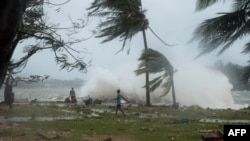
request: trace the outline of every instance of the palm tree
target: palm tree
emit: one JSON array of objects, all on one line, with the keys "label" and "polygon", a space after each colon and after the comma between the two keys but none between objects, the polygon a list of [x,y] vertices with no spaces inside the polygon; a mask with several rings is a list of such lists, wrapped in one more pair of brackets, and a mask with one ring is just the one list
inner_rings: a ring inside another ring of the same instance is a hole
[{"label": "palm tree", "polygon": [[[127,41],[131,41],[133,36],[142,30],[144,43],[145,50],[147,50],[147,43],[145,30],[148,28],[148,20],[147,20],[145,15],[145,11],[142,11],[140,7],[140,1],[138,0],[95,0],[88,9],[90,12],[89,11],[89,16],[91,16],[106,17],[105,21],[101,22],[99,25],[100,30],[99,35],[95,36],[98,37],[105,37],[105,39],[101,42],[104,43],[110,41],[116,38],[120,38],[123,42],[123,44],[121,50],[123,50],[125,46]],[[146,72],[146,106],[150,106],[150,99],[149,82],[148,84],[149,78],[149,74],[150,73]]]},{"label": "palm tree", "polygon": [[[233,8],[231,12],[223,13],[219,13],[219,16],[214,18],[208,19],[203,22],[199,26],[195,31],[193,40],[198,40],[200,45],[199,46],[202,50],[199,56],[213,51],[216,49],[220,49],[219,54],[218,52],[219,55],[225,51],[227,49],[237,40],[248,35],[250,32],[250,27],[249,29],[250,21],[250,0],[235,0],[231,3]],[[219,0],[197,0],[196,5],[196,10],[199,11],[204,9],[218,2],[222,2]],[[249,54],[250,52],[250,41],[246,43],[242,53]],[[250,69],[249,69],[248,73],[245,75],[245,79],[248,80],[250,76]],[[250,68],[249,64],[248,68]]]},{"label": "palm tree", "polygon": [[162,86],[164,89],[163,93],[161,96],[161,97],[167,95],[170,90],[171,86],[172,87],[173,105],[175,107],[177,106],[175,97],[174,80],[173,78],[174,70],[173,66],[171,64],[165,56],[159,52],[152,49],[148,49],[143,51],[139,59],[137,59],[141,62],[139,65],[137,70],[135,70],[136,75],[140,75],[145,73],[148,72],[152,74],[161,73],[161,75],[157,77],[150,81],[149,82],[150,87],[150,91],[153,91],[160,86]]},{"label": "palm tree", "polygon": [[98,26],[100,29],[99,35],[95,36],[98,37],[105,37],[105,39],[101,42],[103,43],[107,42],[119,37],[123,42],[122,50],[125,46],[127,41],[132,39],[133,36],[139,32],[145,29],[147,29],[148,25],[148,21],[145,16],[144,11],[141,11],[138,5],[135,0],[95,0],[88,9],[88,10],[92,10],[89,12],[89,16],[97,16],[102,17],[107,16],[106,21],[101,22]]}]

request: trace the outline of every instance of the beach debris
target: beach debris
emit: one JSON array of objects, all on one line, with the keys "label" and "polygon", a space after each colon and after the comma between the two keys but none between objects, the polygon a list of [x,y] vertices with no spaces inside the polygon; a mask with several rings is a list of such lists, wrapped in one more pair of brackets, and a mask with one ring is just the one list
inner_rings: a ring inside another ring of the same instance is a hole
[{"label": "beach debris", "polygon": [[184,118],[179,119],[175,119],[173,122],[174,124],[178,124],[178,123],[182,124],[186,124],[191,122],[192,120],[189,119],[184,117]]},{"label": "beach debris", "polygon": [[222,141],[223,139],[223,135],[224,133],[220,130],[215,130],[217,131],[211,130],[200,130],[199,132],[201,133],[201,137],[202,141],[212,141],[213,140],[218,141]]},{"label": "beach debris", "polygon": [[31,116],[32,117],[29,119],[34,120],[36,119],[36,114],[32,113]]},{"label": "beach debris", "polygon": [[38,135],[39,135],[45,139],[50,140],[54,139],[58,139],[62,137],[60,134],[55,131],[38,131]]},{"label": "beach debris", "polygon": [[94,102],[94,104],[102,104],[103,101],[99,99],[95,99]]},{"label": "beach debris", "polygon": [[121,131],[128,130],[126,128],[120,127],[117,129]]},{"label": "beach debris", "polygon": [[166,136],[167,138],[171,140],[175,140],[178,136],[174,134],[168,133]]},{"label": "beach debris", "polygon": [[147,131],[151,132],[155,130],[153,128],[141,127],[142,132],[143,131]]},{"label": "beach debris", "polygon": [[70,103],[70,98],[68,97],[66,98],[65,98],[64,102],[66,103]]},{"label": "beach debris", "polygon": [[36,98],[32,100],[31,99],[30,104],[33,104],[37,102],[37,98]]},{"label": "beach debris", "polygon": [[104,141],[113,141],[111,137],[108,137],[103,140]]}]

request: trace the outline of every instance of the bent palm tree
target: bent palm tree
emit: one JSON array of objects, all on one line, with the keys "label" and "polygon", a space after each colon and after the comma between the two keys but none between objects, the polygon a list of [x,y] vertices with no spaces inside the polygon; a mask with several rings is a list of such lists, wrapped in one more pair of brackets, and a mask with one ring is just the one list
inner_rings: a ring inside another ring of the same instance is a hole
[{"label": "bent palm tree", "polygon": [[[99,25],[100,31],[99,35],[95,37],[105,37],[105,39],[101,42],[104,43],[110,41],[116,38],[120,38],[123,42],[123,44],[121,50],[123,50],[125,46],[127,41],[131,40],[134,35],[141,31],[142,31],[145,48],[145,50],[148,48],[147,45],[145,30],[148,26],[148,21],[145,16],[144,12],[146,12],[140,9],[140,4],[139,0],[95,0],[88,9],[90,12],[89,11],[89,16],[107,17],[105,21],[100,23]],[[148,82],[149,78],[149,75],[147,71],[146,73],[146,105],[150,107],[150,95]]]},{"label": "bent palm tree", "polygon": [[139,65],[137,70],[135,70],[136,75],[140,75],[145,73],[148,72],[152,74],[160,73],[164,73],[159,76],[150,81],[149,80],[150,90],[153,91],[160,86],[164,88],[163,94],[160,96],[162,97],[166,95],[167,95],[170,90],[171,86],[172,88],[173,102],[173,106],[177,106],[175,96],[174,83],[173,79],[174,69],[173,67],[166,57],[162,54],[152,49],[148,49],[143,51],[139,59],[138,60],[142,62]]},{"label": "bent palm tree", "polygon": [[103,43],[107,42],[119,37],[123,42],[122,50],[126,44],[126,41],[131,40],[134,35],[148,27],[148,21],[145,16],[144,13],[146,11],[141,11],[138,5],[136,0],[95,0],[92,4],[88,9],[88,10],[92,10],[89,12],[89,16],[97,16],[102,17],[107,16],[106,21],[102,22],[98,25],[100,29],[100,33],[95,37],[107,37],[101,42]]},{"label": "bent palm tree", "polygon": [[[203,54],[211,52],[218,48],[220,48],[219,54],[223,53],[226,49],[227,49],[237,40],[248,35],[250,32],[250,27],[249,29],[250,23],[250,0],[234,0],[232,5],[233,9],[232,12],[222,13],[217,17],[205,20],[204,22],[200,24],[198,28],[195,31],[194,36],[194,40],[199,40],[199,47],[200,47],[202,51],[199,56],[203,55]],[[221,2],[218,0],[197,0],[196,10],[200,11],[216,3],[217,2]],[[243,49],[242,53],[249,54],[250,52],[250,42],[249,42],[245,44],[245,48]],[[245,79],[248,80],[250,76],[250,68],[248,72],[245,76]]]}]

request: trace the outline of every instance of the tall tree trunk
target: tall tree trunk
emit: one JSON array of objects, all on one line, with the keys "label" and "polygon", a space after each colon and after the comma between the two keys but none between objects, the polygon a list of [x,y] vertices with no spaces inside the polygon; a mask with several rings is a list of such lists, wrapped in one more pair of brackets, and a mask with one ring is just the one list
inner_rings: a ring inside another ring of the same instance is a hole
[{"label": "tall tree trunk", "polygon": [[16,33],[17,30],[26,6],[28,0],[1,0],[0,3],[0,50],[0,88],[1,88],[5,78],[7,71],[9,62],[15,49],[15,48],[12,47],[12,44],[15,37]]},{"label": "tall tree trunk", "polygon": [[10,95],[12,91],[12,71],[9,71],[9,72],[6,78],[6,81],[4,93],[4,101],[5,103],[9,103],[10,101]]},{"label": "tall tree trunk", "polygon": [[[149,81],[149,73],[147,70],[145,75],[146,77],[146,86],[145,84],[146,88],[146,106],[149,106],[147,107],[151,106],[150,97]],[[144,43],[145,51],[148,49],[146,35],[144,28],[143,31],[142,29]],[[148,68],[147,65],[146,63],[146,68]]]},{"label": "tall tree trunk", "polygon": [[176,102],[175,92],[174,81],[173,74],[175,73],[172,73],[171,76],[172,92],[173,102],[173,106],[174,108],[178,108],[178,106]]}]

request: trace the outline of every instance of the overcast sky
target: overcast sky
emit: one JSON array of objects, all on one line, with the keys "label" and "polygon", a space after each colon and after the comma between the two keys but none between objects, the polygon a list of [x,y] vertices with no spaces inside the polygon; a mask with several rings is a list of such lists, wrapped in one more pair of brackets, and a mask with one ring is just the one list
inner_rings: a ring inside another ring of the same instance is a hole
[{"label": "overcast sky", "polygon": [[[200,23],[206,19],[216,16],[216,13],[230,11],[230,5],[220,3],[206,10],[199,12],[195,12],[195,4],[196,0],[142,0],[142,7],[147,10],[146,15],[149,20],[149,25],[165,42],[176,45],[173,47],[164,46],[148,29],[147,32],[148,46],[163,53],[172,63],[177,70],[179,65],[189,61],[201,64],[205,66],[210,65],[219,60],[229,61],[241,65],[246,65],[249,57],[240,53],[244,44],[243,40],[236,43],[221,56],[216,56],[216,52],[205,55],[196,60],[193,59],[199,54],[198,46],[197,43],[186,43],[192,38],[192,34],[194,30]],[[89,54],[82,54],[85,58],[86,62],[92,59],[92,62],[88,72],[100,68],[109,70],[117,75],[125,75],[121,70],[125,70],[130,67],[133,71],[138,63],[137,59],[140,55],[141,51],[144,47],[142,37],[142,33],[138,33],[126,47],[124,51],[117,54],[114,54],[121,48],[122,44],[118,39],[104,44],[101,44],[102,39],[96,38],[92,38],[89,40],[83,42],[73,47],[79,50],[86,49],[88,50]],[[27,66],[24,70],[23,74],[28,75],[33,74],[48,75],[52,78],[63,79],[73,79],[77,78],[82,79],[88,79],[88,74],[82,73],[76,70],[69,72],[65,70],[60,71],[60,66],[55,64],[53,53],[47,51],[41,52],[30,59]],[[54,12],[59,7],[46,7],[45,11],[49,16],[51,21],[65,25],[69,22],[69,16],[74,20],[85,17],[87,13],[86,8],[90,6],[90,3],[94,0],[72,0],[68,4],[61,6],[60,12]],[[84,37],[88,37],[90,34],[89,30],[93,30],[98,22],[100,21],[90,17],[87,28],[83,29],[80,36]],[[20,47],[15,51],[14,58],[17,58],[21,56],[22,49]],[[127,49],[130,48],[130,53],[127,55]],[[52,0],[56,2],[61,2],[61,0]],[[128,72],[127,73],[132,74],[132,72]]]}]

